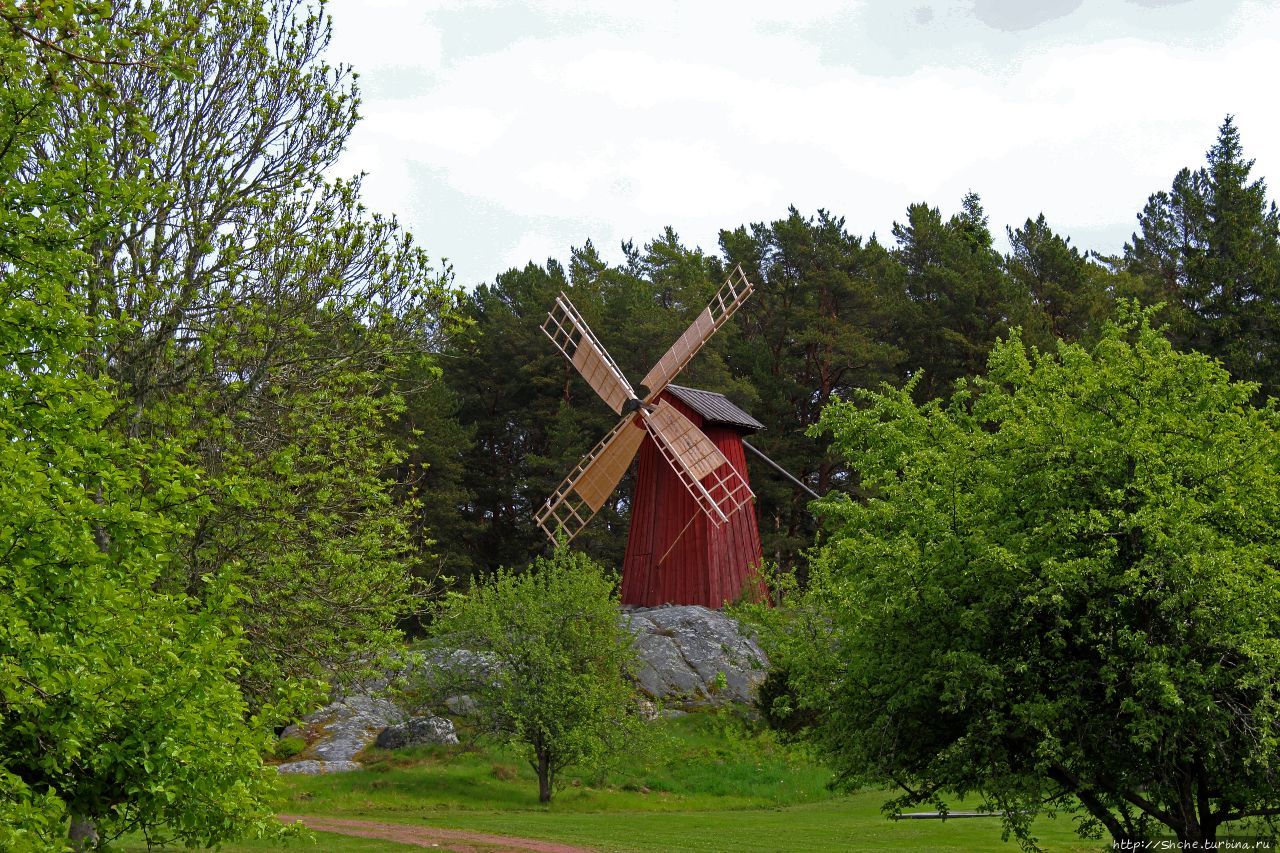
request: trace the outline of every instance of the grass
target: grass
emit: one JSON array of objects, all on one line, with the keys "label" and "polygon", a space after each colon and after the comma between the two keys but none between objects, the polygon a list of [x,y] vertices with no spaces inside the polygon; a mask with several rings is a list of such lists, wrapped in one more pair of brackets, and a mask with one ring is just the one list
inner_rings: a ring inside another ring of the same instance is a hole
[{"label": "grass", "polygon": [[[832,774],[800,749],[781,744],[769,732],[755,732],[730,714],[695,714],[655,723],[647,749],[641,754],[622,757],[608,773],[568,772],[549,809],[553,812],[716,810],[782,806],[831,799],[827,786]],[[313,813],[350,814],[369,809],[385,814],[422,812],[467,811],[547,810],[537,802],[536,776],[517,752],[502,748],[421,747],[391,752],[371,748],[361,756],[367,770],[341,775],[288,778],[282,810]]]},{"label": "grass", "polygon": [[[392,823],[426,825],[560,841],[604,851],[726,851],[814,851],[930,851],[934,853],[975,853],[979,851],[1018,851],[1014,843],[1001,843],[998,821],[986,819],[942,821],[887,821],[878,809],[885,796],[878,791],[789,807],[715,811],[618,811],[592,812],[545,809],[505,811],[469,810],[441,810],[425,802],[415,814],[372,807],[335,813],[306,810],[327,816],[357,817]],[[315,842],[295,841],[283,848],[290,851],[342,851],[388,853],[421,848],[315,832]],[[1110,848],[1104,842],[1075,839],[1067,820],[1045,821],[1036,827],[1046,853],[1099,853]],[[243,842],[222,846],[224,853],[282,850],[278,844]],[[120,849],[129,853],[142,853],[144,846],[127,844]]]},{"label": "grass", "polygon": [[[787,745],[727,714],[695,714],[654,724],[654,738],[645,756],[627,756],[608,773],[570,773],[550,806],[539,806],[534,774],[515,752],[506,749],[422,748],[394,752],[367,750],[364,771],[315,777],[283,777],[278,808],[280,812],[331,817],[346,817],[556,840],[606,851],[936,851],[940,853],[1017,852],[1016,843],[1003,843],[998,819],[889,821],[879,809],[887,794],[874,791],[836,797],[826,788],[831,773],[803,750]],[[1105,840],[1079,840],[1069,815],[1037,821],[1035,831],[1047,853],[1097,853],[1111,848]],[[357,851],[404,851],[419,848],[316,833],[316,843],[292,842],[286,850]],[[225,844],[226,853],[281,849],[277,844]],[[976,806],[973,801],[952,803],[956,809]],[[121,849],[134,853],[145,847],[125,844]]]},{"label": "grass", "polygon": [[[805,851],[935,851],[939,853],[969,853],[998,850],[1017,851],[1017,845],[1001,843],[999,821],[988,819],[941,821],[888,821],[879,810],[885,796],[879,791],[791,807],[721,811],[623,812],[596,813],[544,811],[523,813],[501,812],[450,813],[446,815],[424,815],[413,822],[447,827],[562,841],[607,851]],[[1058,820],[1037,827],[1045,850],[1054,853],[1094,853],[1109,848],[1100,841],[1082,841],[1075,837],[1067,820]]]}]

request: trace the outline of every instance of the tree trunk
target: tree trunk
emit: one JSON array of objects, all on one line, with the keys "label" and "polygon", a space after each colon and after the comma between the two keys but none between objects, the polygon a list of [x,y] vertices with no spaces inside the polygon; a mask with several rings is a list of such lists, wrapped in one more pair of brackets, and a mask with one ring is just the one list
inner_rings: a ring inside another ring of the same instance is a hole
[{"label": "tree trunk", "polygon": [[1183,826],[1172,827],[1182,850],[1211,850],[1216,849],[1216,828],[1208,829],[1203,828],[1193,821],[1188,821]]},{"label": "tree trunk", "polygon": [[539,750],[536,770],[539,784],[539,802],[543,804],[549,803],[552,797],[552,771],[549,752]]}]

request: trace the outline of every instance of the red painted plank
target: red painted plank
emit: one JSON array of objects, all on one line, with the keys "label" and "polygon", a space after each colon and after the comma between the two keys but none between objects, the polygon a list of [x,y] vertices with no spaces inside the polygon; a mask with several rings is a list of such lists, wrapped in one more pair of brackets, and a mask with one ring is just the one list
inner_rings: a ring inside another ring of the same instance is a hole
[{"label": "red painted plank", "polygon": [[[623,568],[622,603],[649,607],[662,604],[699,604],[714,608],[739,598],[760,562],[761,552],[754,506],[743,507],[718,528],[701,511],[660,454],[652,440],[646,437],[640,452],[630,530]],[[738,472],[747,478],[745,454],[738,431],[719,425],[704,430]],[[700,428],[703,419],[679,399],[663,396]]]}]

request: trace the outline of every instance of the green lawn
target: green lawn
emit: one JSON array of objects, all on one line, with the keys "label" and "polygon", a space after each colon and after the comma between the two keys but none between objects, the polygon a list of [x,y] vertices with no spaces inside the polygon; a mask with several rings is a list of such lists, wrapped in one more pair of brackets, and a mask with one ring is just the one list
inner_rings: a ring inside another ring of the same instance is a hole
[{"label": "green lawn", "polygon": [[[716,810],[782,806],[829,800],[831,773],[801,749],[782,744],[768,732],[755,731],[731,715],[695,714],[655,723],[643,753],[621,757],[608,773],[571,772],[566,774],[549,810],[553,812]],[[368,769],[357,773],[312,777],[285,777],[286,791],[282,811],[347,814],[369,810],[386,815],[449,811],[544,811],[537,801],[536,777],[517,752],[500,748],[474,749],[435,747],[389,752],[373,749],[361,756]]]},{"label": "green lawn", "polygon": [[[998,821],[987,819],[940,821],[888,821],[878,811],[884,795],[866,792],[852,797],[790,807],[720,811],[629,811],[585,812],[561,810],[488,811],[442,810],[425,803],[416,814],[375,808],[347,811],[335,816],[368,818],[381,821],[436,826],[563,841],[604,851],[842,851],[935,851],[939,853],[973,853],[977,851],[1017,851],[1017,845],[1001,843]],[[1044,850],[1054,853],[1097,853],[1110,847],[1101,841],[1082,841],[1074,837],[1066,820],[1045,821],[1037,827]],[[359,851],[378,853],[416,849],[404,845],[317,833],[315,843],[299,841],[288,844],[286,850]],[[225,845],[226,853],[283,849],[279,846],[260,842]],[[125,845],[122,850],[138,853],[146,848],[140,845]]]},{"label": "green lawn", "polygon": [[[428,748],[390,753],[373,750],[365,754],[367,770],[321,777],[282,777],[280,812],[370,819],[558,840],[606,851],[979,851],[1018,850],[1015,844],[1002,842],[997,819],[961,819],[946,821],[890,821],[879,811],[886,794],[873,791],[835,798],[826,788],[831,773],[801,750],[779,743],[771,734],[750,729],[731,716],[699,714],[655,724],[655,739],[645,757],[630,757],[609,774],[570,773],[550,806],[539,806],[533,774],[514,753],[499,749]],[[1074,835],[1069,817],[1040,821],[1035,828],[1045,850],[1054,853],[1096,853],[1110,848],[1104,841],[1082,841]],[[418,849],[396,844],[317,834],[317,843],[292,842],[288,850],[384,851]],[[264,844],[224,845],[228,853],[282,848]],[[135,844],[122,847],[131,853],[145,849]]]},{"label": "green lawn", "polygon": [[[606,851],[892,851],[934,851],[944,853],[1005,850],[1015,853],[1017,845],[1001,843],[999,821],[989,819],[938,821],[889,821],[878,811],[884,795],[867,793],[820,803],[778,808],[719,811],[633,811],[585,812],[556,810],[513,812],[419,810],[418,814],[389,814],[380,810],[353,811],[342,815],[563,841]],[[1082,841],[1075,837],[1067,820],[1057,820],[1036,826],[1044,849],[1053,853],[1097,853],[1110,847],[1101,841]]]}]

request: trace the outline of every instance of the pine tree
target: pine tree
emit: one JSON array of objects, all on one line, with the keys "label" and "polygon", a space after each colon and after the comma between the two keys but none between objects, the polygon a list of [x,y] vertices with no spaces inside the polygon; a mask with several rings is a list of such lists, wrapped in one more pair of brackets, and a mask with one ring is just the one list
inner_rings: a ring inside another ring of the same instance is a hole
[{"label": "pine tree", "polygon": [[1088,338],[1098,330],[1111,309],[1107,270],[1087,258],[1065,238],[1053,232],[1042,213],[1034,220],[1028,218],[1021,228],[1007,230],[1012,252],[1005,258],[1004,267],[1014,285],[1029,298],[1030,305],[1023,331],[1023,339],[1045,350],[1052,349],[1054,339],[1078,341]]},{"label": "pine tree", "polygon": [[944,222],[939,209],[919,203],[908,207],[906,223],[894,223],[893,232],[898,244],[893,254],[905,269],[905,293],[910,305],[902,329],[909,370],[925,374],[914,387],[921,400],[942,396],[959,377],[982,373],[989,350],[997,337],[1026,318],[1027,304],[1005,274],[978,195],[969,192],[963,199],[961,211]]},{"label": "pine tree", "polygon": [[[805,217],[792,207],[787,218],[721,233],[721,244],[729,263],[740,263],[757,289],[733,323],[738,332],[731,338],[731,368],[748,383],[759,403],[746,406],[767,428],[750,440],[783,467],[821,493],[833,488],[852,488],[846,468],[829,453],[826,439],[807,434],[831,399],[851,396],[852,390],[898,379],[902,352],[894,343],[896,318],[901,307],[901,275],[896,261],[873,239],[866,244],[846,231],[844,219],[820,209],[815,217]],[[803,568],[802,551],[812,543],[815,529],[807,492],[767,471],[754,479],[765,558],[784,568]]]}]

